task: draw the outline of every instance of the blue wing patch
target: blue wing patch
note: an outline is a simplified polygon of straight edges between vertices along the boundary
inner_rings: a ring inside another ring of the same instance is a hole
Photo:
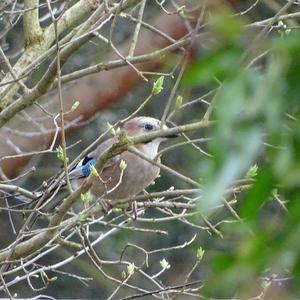
[[[93,167],[96,163],[96,160],[95,159],[91,159],[89,160],[83,165],[82,166],[82,170],[81,168],[82,174],[85,177],[89,176],[89,175],[91,172],[92,165]]]

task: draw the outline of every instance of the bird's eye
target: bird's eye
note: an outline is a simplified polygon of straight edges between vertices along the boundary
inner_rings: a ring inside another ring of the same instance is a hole
[[[148,123],[147,122],[144,126],[144,128],[148,131],[153,130],[154,126],[152,124]]]

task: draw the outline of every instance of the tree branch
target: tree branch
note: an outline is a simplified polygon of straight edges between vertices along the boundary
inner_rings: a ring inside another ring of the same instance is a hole
[[[42,42],[44,38],[42,28],[40,27],[39,18],[39,13],[38,8],[39,4],[39,0],[24,0],[24,11],[23,22],[24,30],[25,44],[25,48],[30,47],[34,47]]]
[[[75,202],[79,199],[81,194],[87,192],[97,178],[91,174],[82,184],[79,188],[63,200],[61,205],[57,209],[54,215],[50,220],[47,230],[45,232],[41,232],[28,240],[22,242],[16,246],[13,253],[7,250],[0,252],[0,262],[4,262],[10,254],[9,260],[23,258],[33,253],[42,247],[54,237],[58,230],[58,226],[62,221],[69,210]],[[100,174],[106,162],[110,159],[128,149],[133,144],[137,144],[149,141],[159,137],[166,137],[178,133],[195,130],[211,126],[214,123],[210,121],[202,121],[193,123],[151,133],[141,136],[129,138],[123,135],[108,149],[102,153],[100,157],[98,157],[95,167]]]
[[[49,67],[48,70],[41,79],[36,85],[36,86],[18,100],[13,103],[8,107],[3,110],[0,114],[0,128],[15,115],[22,110],[27,107],[33,104],[37,98],[44,94],[52,84],[54,82],[57,71],[57,59],[56,57]],[[78,48],[91,39],[94,35],[94,31],[92,30],[77,38],[69,45],[64,48],[60,53],[61,68],[65,64],[67,60]],[[120,6],[115,6],[107,13],[102,16],[96,23],[100,23],[99,27],[104,23],[106,18],[107,18],[118,10]],[[128,0],[123,2],[121,9],[127,9],[133,5],[135,5],[138,0]],[[1,108],[1,101],[0,103],[0,110]]]
[[[24,19],[24,24],[25,44],[26,48],[24,53],[13,67],[18,78],[24,69],[40,56],[47,50],[48,50],[55,40],[54,24],[49,25],[49,27],[44,30],[45,35],[40,27],[38,19],[38,0],[28,0],[24,2],[25,8]],[[100,5],[98,0],[92,1],[81,0],[65,12],[58,23],[58,32],[59,34],[70,27],[85,15]],[[8,105],[19,88],[18,84],[14,82],[9,85],[0,87],[0,111],[4,109]],[[1,82],[7,82],[13,80],[13,77],[8,72]],[[27,75],[20,81],[25,82]]]

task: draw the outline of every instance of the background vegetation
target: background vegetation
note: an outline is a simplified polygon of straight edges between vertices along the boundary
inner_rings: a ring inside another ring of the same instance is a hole
[[[299,120],[300,70],[299,1],[260,0],[254,1],[131,1],[67,1],[9,0],[0,3],[0,68],[0,168],[0,206],[0,296],[12,298],[18,297],[104,299],[198,299],[299,299],[300,269],[300,213],[299,190],[300,166],[300,125]],[[39,217],[33,228],[27,228],[35,212],[18,204],[36,199],[34,192],[46,182],[51,185],[52,176],[63,178],[66,170],[79,160],[94,141],[94,147],[112,134],[107,122],[119,126],[119,121],[135,113],[157,117],[182,134],[180,138],[163,144],[161,175],[147,191],[136,197],[138,207],[136,220],[121,204],[104,216],[95,208],[93,214],[88,209],[83,213],[82,197],[85,187],[71,193],[58,192],[55,211]],[[153,86],[161,83],[161,93],[153,94]]]

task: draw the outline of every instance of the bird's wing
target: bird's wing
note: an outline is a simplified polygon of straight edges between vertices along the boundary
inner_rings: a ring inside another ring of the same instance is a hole
[[[83,178],[89,176],[92,166],[94,166],[95,165],[98,158],[102,153],[111,147],[116,140],[116,138],[112,138],[105,141],[102,143],[93,151],[86,156],[80,161],[78,163],[69,173],[69,175],[70,179]],[[107,168],[120,163],[120,156],[118,155],[112,158],[113,159],[108,160],[104,166],[103,170]]]

